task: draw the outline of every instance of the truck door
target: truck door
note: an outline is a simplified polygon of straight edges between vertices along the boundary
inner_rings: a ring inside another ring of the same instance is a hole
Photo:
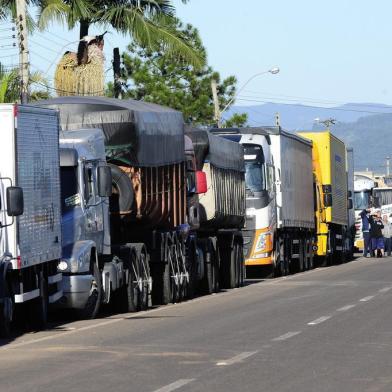
[[[102,244],[104,227],[103,222],[103,206],[104,200],[98,194],[97,167],[98,169],[99,161],[85,161],[82,169],[83,173],[83,182],[82,187],[86,219],[86,232],[91,239],[95,241],[98,247]]]

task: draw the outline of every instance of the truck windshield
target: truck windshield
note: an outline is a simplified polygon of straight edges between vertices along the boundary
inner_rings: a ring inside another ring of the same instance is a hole
[[[254,192],[260,192],[266,190],[266,186],[265,171],[264,164],[253,161],[245,161],[245,171],[246,169],[245,176],[246,188]]]
[[[60,171],[61,185],[61,193],[62,213],[66,212],[72,209],[77,205],[80,205],[80,197],[78,189],[77,167],[61,167]]]
[[[370,198],[371,192],[370,190],[368,191],[354,192],[354,209],[357,210],[362,210],[366,208],[370,205]]]

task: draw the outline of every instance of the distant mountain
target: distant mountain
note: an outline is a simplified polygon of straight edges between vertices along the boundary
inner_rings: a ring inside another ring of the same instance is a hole
[[[270,125],[274,120],[275,113],[279,113],[282,127],[289,130],[293,130],[312,129],[316,118],[323,119],[332,117],[340,122],[354,122],[362,117],[380,113],[392,113],[392,106],[382,104],[364,103],[348,103],[337,107],[323,108],[298,104],[283,104],[267,103],[262,105],[248,106],[235,106],[229,110],[224,118],[228,118],[233,113],[248,113],[249,125]]]
[[[263,105],[251,106],[234,106],[229,113],[248,113],[249,126],[262,125],[274,125],[275,112],[279,114],[282,127],[290,131],[307,130],[322,130],[323,126],[315,122],[316,118],[322,119],[333,118],[337,120],[336,124],[331,126],[331,131],[348,145],[354,148],[355,166],[356,170],[365,170],[366,168],[379,172],[385,172],[385,158],[392,155],[392,106],[380,104],[366,103],[361,104],[351,103],[331,108],[321,108],[296,104],[280,104],[268,103]]]

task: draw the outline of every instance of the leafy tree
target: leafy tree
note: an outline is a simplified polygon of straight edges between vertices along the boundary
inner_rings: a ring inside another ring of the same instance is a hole
[[[248,118],[248,117],[247,113],[234,113],[231,118],[224,122],[223,126],[228,128],[235,127],[242,127],[246,126]]]
[[[175,9],[170,0],[70,0],[34,0],[39,8],[39,26],[43,28],[47,27],[48,23],[54,21],[66,23],[69,29],[74,28],[79,22],[80,28],[80,39],[88,34],[89,25],[98,24],[104,26],[110,26],[119,32],[130,35],[133,41],[140,45],[151,48],[161,45],[165,47],[167,54],[177,58],[184,59],[198,67],[203,65],[204,59],[189,46],[181,33],[172,27],[175,16]],[[12,1],[10,0],[0,0],[1,1]]]
[[[123,97],[152,102],[173,108],[183,112],[185,120],[190,123],[205,125],[211,125],[215,124],[211,82],[214,78],[217,84],[219,103],[221,109],[235,96],[236,77],[232,76],[222,79],[218,72],[214,71],[211,66],[206,65],[198,69],[188,62],[174,62],[166,50],[166,46],[162,44],[153,49],[140,46],[133,43],[128,46],[127,52],[123,54],[124,70],[124,79],[131,84],[124,86]],[[191,47],[206,58],[206,51],[196,28],[188,24],[184,26],[178,19],[174,27],[183,34]],[[108,94],[113,96],[113,84],[108,84]],[[246,122],[246,118],[242,116],[242,123]],[[237,124],[241,116],[236,116]]]
[[[0,64],[0,103],[5,103],[18,102],[20,97],[20,80],[18,70],[16,69],[7,70],[5,67]],[[34,101],[42,99],[46,99],[50,97],[48,85],[48,82],[42,74],[38,72],[33,72],[30,76],[30,83],[32,84],[32,88],[29,95],[30,101]]]

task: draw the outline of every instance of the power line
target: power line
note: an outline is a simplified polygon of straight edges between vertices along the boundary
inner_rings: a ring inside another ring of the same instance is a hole
[[[34,43],[33,44],[38,46],[46,50],[48,50],[56,54],[57,55],[61,54],[56,50],[39,43],[31,39],[30,38],[30,42]]]
[[[69,94],[76,94],[76,91],[70,91],[59,89],[52,87],[40,82],[36,81],[30,81],[30,83],[39,85],[56,92],[59,92]],[[87,96],[93,96],[104,93],[106,90],[107,89],[103,89],[103,90],[92,92],[89,94],[84,94]]]
[[[50,60],[45,57],[44,57],[36,52],[32,50],[30,50],[30,54],[31,53],[40,58],[43,60],[44,60],[49,63],[50,63]]]

